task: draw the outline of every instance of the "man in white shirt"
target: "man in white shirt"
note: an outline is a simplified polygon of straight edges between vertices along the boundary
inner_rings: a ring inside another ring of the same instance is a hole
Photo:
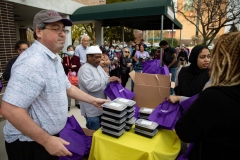
[[[80,62],[81,66],[85,64],[86,62],[86,51],[88,47],[89,39],[90,39],[88,35],[86,34],[84,34],[81,39],[81,44],[76,47],[75,51],[75,55],[79,57],[80,58]]]
[[[104,92],[104,90],[110,82],[119,81],[117,82],[121,83],[121,80],[117,77],[113,76],[109,77],[102,67],[99,65],[101,60],[102,54],[102,52],[98,46],[92,46],[87,49],[87,60],[86,64],[79,69],[78,74],[78,81],[80,89],[84,92],[88,94],[98,98],[107,99],[107,97]],[[95,130],[99,129],[101,127],[100,122],[101,124],[100,116],[102,115],[102,111],[98,109],[91,104],[87,103],[83,101],[80,101],[81,109],[81,113],[86,119],[86,123],[87,121],[86,127],[90,129]]]

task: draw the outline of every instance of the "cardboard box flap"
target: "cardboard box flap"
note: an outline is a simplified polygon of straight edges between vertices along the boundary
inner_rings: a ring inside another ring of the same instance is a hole
[[[133,81],[134,83],[135,81],[135,74],[136,72],[134,70],[130,72],[129,75]]]
[[[93,135],[95,131],[96,130],[91,130],[87,128],[82,128],[85,134],[85,135],[89,136],[93,136]]]
[[[156,108],[159,104],[163,102],[164,99],[170,95],[170,89],[171,88],[167,87],[149,86],[136,84],[134,87],[134,91],[136,94],[136,96],[134,98],[138,107]]]
[[[170,87],[170,76],[157,74],[151,74],[141,73],[135,72],[134,82],[135,84],[139,84],[149,86],[159,86]]]

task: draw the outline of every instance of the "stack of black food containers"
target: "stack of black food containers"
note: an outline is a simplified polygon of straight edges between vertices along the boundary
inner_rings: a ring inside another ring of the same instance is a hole
[[[102,120],[101,124],[102,126],[102,133],[118,138],[125,132],[124,128],[126,125],[125,120],[126,122],[127,107],[126,105],[117,103],[112,101],[111,102],[107,102],[102,105],[103,109],[103,114],[101,118]]]
[[[144,119],[148,120],[148,116],[152,113],[154,109],[144,107],[140,108],[139,113],[138,119],[139,118],[140,119]]]
[[[126,121],[126,123],[125,130],[128,131],[132,128],[133,124],[135,124],[136,119],[137,118],[133,117],[132,118]]]
[[[133,106],[137,103],[135,101],[123,98],[117,98],[114,100],[113,101],[117,103],[126,105],[127,107],[126,112],[127,110],[126,119],[126,125],[125,130],[128,131],[129,131],[134,123],[135,123],[136,119],[134,116],[135,107]]]
[[[138,119],[135,123],[135,127],[134,129],[135,133],[146,137],[151,138],[156,135],[158,131],[157,126],[158,128],[158,124],[155,122],[150,121],[148,120],[142,119]]]

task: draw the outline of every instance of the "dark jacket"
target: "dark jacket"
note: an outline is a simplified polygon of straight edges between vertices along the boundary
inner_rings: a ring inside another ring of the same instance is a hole
[[[80,58],[78,56],[74,56],[70,59],[68,55],[67,57],[63,57],[63,62],[62,62],[64,69],[64,70],[66,74],[66,76],[71,68],[71,71],[75,71],[77,73],[81,65],[80,62]],[[76,65],[77,67],[72,68],[72,65]]]
[[[200,93],[198,97],[188,110],[178,121],[175,127],[175,131],[181,140],[188,143],[194,143],[194,146],[192,150],[188,159],[191,160],[237,160],[240,156],[240,138],[239,140],[240,131],[238,128],[240,124],[240,115],[239,117],[240,109],[239,105],[240,103],[240,85],[236,85],[234,86],[219,86],[217,87],[213,86],[206,89]]]
[[[130,67],[127,67],[127,63],[131,63],[131,59],[127,57],[123,57],[123,55],[120,59],[120,71],[121,75],[123,73],[129,73],[130,71]]]
[[[11,70],[12,66],[15,62],[18,57],[17,55],[16,57],[14,57],[11,59],[9,61],[6,66],[6,67],[2,76],[3,76],[4,80],[8,81],[10,78],[11,74]]]

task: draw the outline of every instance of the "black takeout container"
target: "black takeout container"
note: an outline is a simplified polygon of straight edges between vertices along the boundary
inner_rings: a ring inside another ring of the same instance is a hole
[[[111,131],[107,129],[102,128],[102,133],[113,137],[118,138],[126,131],[123,129],[121,131],[117,132]]]
[[[127,107],[126,105],[117,103],[112,101],[108,102],[107,102],[103,104],[102,103],[103,111],[113,112],[112,113],[120,114],[124,112]]]
[[[145,131],[149,132],[153,132],[156,128],[157,130],[158,124],[155,122],[153,122],[148,120],[142,119],[138,119],[135,123],[135,128]]]
[[[155,129],[152,133],[145,131],[135,128],[134,129],[135,133],[141,135],[145,137],[151,138],[155,136],[157,134],[158,130],[159,129]]]

